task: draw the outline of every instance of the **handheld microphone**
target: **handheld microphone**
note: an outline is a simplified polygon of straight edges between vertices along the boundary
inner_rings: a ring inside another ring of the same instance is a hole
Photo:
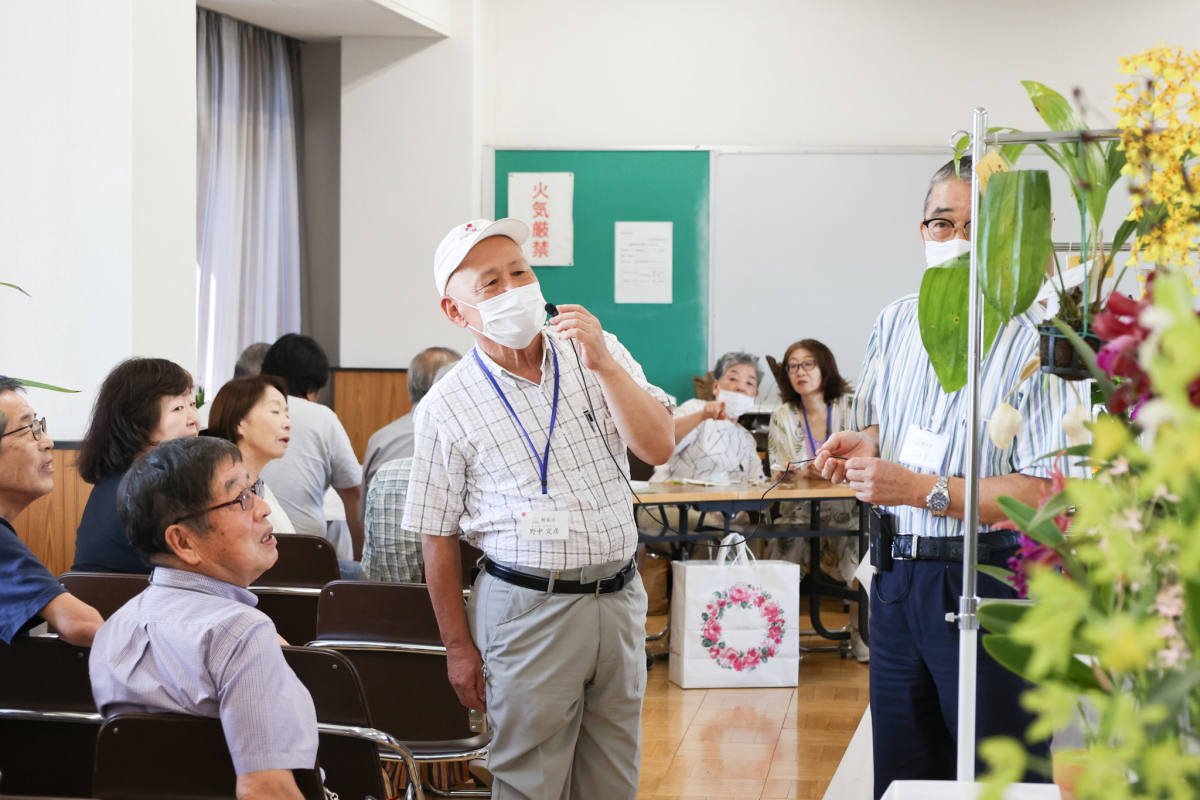
[[[551,317],[558,316],[559,312],[556,305],[550,302],[547,302],[544,307],[546,311]]]

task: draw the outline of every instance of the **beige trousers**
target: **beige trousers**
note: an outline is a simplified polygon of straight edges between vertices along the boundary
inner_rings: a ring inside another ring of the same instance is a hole
[[[621,591],[609,594],[549,594],[514,586],[482,572],[476,580],[467,608],[473,638],[482,655],[486,667],[488,716],[494,735],[487,764],[494,777],[492,796],[496,800],[636,800],[640,764],[642,700],[646,684],[645,641],[646,595],[638,576]],[[562,573],[558,579],[592,581],[615,574],[629,562],[623,561],[574,571]]]

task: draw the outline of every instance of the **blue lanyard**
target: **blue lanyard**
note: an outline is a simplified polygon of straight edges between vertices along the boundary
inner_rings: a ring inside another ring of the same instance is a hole
[[[806,411],[802,401],[799,405],[803,418],[808,445],[810,449],[809,455],[815,458],[817,449],[816,443],[813,439]],[[827,406],[827,424],[825,440],[822,440],[822,444],[829,439],[831,432],[831,422],[832,412],[831,408]]]
[[[472,353],[477,363],[495,390],[497,394],[511,415],[530,447],[536,463],[540,471],[541,493],[546,496],[547,489],[548,463],[552,437],[556,426],[557,409],[560,389],[559,374],[559,364],[556,350],[550,342],[554,366],[554,391],[550,424],[547,441],[543,455],[539,457],[538,451],[524,426],[496,380],[481,360],[477,350],[473,349]]]

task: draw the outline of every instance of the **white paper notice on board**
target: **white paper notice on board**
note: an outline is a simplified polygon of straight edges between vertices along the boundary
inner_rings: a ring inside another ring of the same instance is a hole
[[[574,174],[569,172],[539,173],[521,173],[513,172],[508,174],[508,216],[522,220],[530,226],[531,234],[522,249],[531,266],[573,266],[573,202]]]
[[[650,303],[669,304],[673,302],[672,288],[673,222],[615,222],[615,303]]]

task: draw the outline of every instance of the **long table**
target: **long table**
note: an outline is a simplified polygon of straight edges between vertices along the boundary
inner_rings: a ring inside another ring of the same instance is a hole
[[[647,490],[635,492],[635,508],[675,506],[679,509],[677,526],[659,526],[639,529],[639,542],[644,544],[659,543],[686,544],[713,543],[735,531],[749,538],[806,538],[810,540],[810,577],[809,582],[810,616],[815,634],[839,644],[834,648],[846,657],[850,636],[849,630],[828,630],[820,620],[820,598],[825,597],[859,601],[859,629],[865,642],[868,638],[868,590],[863,586],[857,591],[841,586],[823,584],[820,575],[820,540],[825,537],[855,535],[859,537],[860,558],[867,557],[867,539],[869,532],[869,506],[859,503],[859,527],[857,531],[841,529],[821,529],[820,503],[824,500],[854,499],[856,493],[847,486],[820,480],[796,479],[773,488],[748,484],[717,486],[669,483],[651,483]],[[777,501],[808,501],[810,505],[810,521],[807,527],[790,524],[735,525],[731,518],[743,511],[764,512]],[[703,514],[720,512],[725,516],[721,529],[705,528]],[[690,506],[700,512],[699,530],[689,532],[687,510]],[[683,548],[680,555],[686,559],[689,553]]]

